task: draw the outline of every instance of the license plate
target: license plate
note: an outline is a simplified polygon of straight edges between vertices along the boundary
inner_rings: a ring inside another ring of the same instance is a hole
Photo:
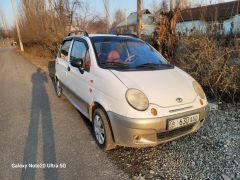
[[[169,120],[168,123],[168,130],[170,130],[182,127],[196,122],[199,120],[199,114],[193,114],[195,115],[185,116],[187,117],[182,117],[177,119]]]

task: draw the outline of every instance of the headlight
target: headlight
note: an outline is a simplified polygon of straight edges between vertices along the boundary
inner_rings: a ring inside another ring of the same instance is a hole
[[[205,99],[205,97],[206,99],[205,94],[200,84],[196,81],[194,81],[193,84],[194,89],[197,94],[198,94],[200,98]]]
[[[135,89],[128,89],[126,93],[126,99],[129,104],[134,108],[137,110],[142,111],[146,110],[148,108],[149,104],[149,103],[148,99],[144,93],[139,90]]]

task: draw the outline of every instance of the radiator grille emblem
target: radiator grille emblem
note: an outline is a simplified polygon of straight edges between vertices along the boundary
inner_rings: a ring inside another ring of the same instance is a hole
[[[179,103],[180,103],[184,100],[182,98],[178,98],[175,100]]]

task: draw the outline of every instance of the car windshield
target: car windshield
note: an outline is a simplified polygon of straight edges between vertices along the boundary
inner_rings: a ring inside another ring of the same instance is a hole
[[[143,41],[139,39],[130,37],[118,36],[103,36],[97,37],[91,37],[91,40],[96,52],[97,61],[100,67],[108,69],[123,70],[155,70],[171,68],[174,66],[169,65],[162,55],[159,53],[149,45]]]

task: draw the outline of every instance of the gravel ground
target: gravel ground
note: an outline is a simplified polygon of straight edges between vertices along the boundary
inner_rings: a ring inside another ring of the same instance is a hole
[[[139,149],[129,148],[119,148],[108,153],[109,158],[124,171],[133,179],[217,179],[222,180],[235,179],[240,180],[240,108],[228,106],[223,107],[219,107],[218,110],[210,111],[208,114],[207,120],[201,129],[197,132],[174,141],[156,147]]]

